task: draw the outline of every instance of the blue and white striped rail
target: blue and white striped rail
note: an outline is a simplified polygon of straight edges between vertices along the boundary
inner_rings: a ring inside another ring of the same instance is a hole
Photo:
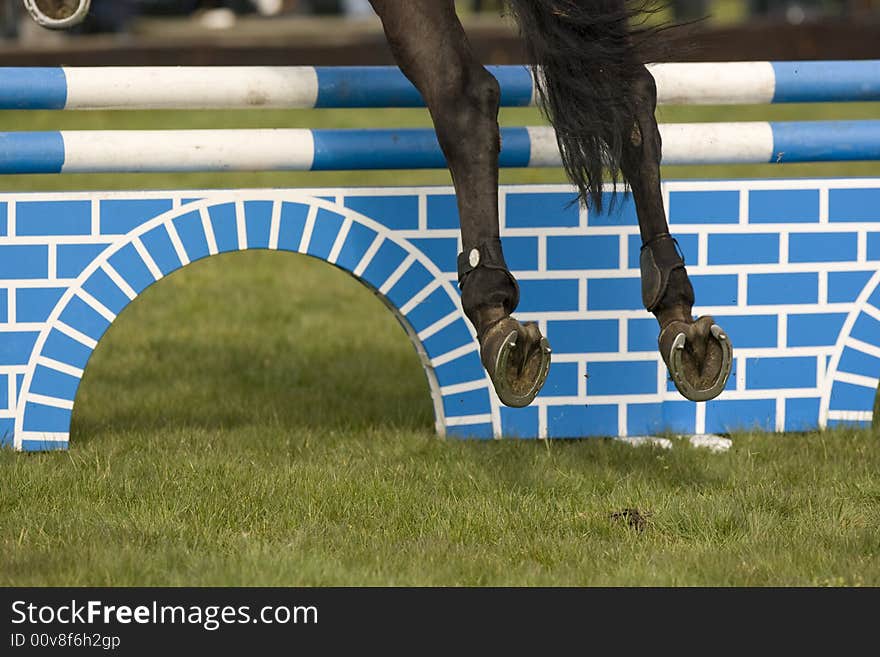
[[[98,131],[0,132],[0,174],[56,173],[221,171],[232,170],[341,170],[446,168],[446,163],[433,129],[367,129],[351,130],[249,129],[241,130]],[[664,164],[774,163],[832,161],[880,160],[880,120],[857,121],[765,122],[666,124],[661,126]],[[552,127],[503,128],[503,146],[499,163],[504,167],[556,167],[561,163]]]
[[[111,67],[89,68],[58,67],[50,68],[0,68],[0,109],[163,109],[304,108],[350,108],[421,107],[424,103],[419,93],[396,67]],[[684,63],[655,64],[650,67],[658,85],[659,104],[756,104],[801,102],[880,101],[880,60],[861,61]],[[535,103],[532,73],[524,66],[489,67],[501,83],[503,106],[527,106]]]

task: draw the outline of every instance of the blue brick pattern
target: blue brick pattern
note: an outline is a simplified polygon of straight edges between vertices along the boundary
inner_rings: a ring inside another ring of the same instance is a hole
[[[736,191],[670,191],[669,220],[670,224],[734,224],[739,222],[740,192]]]
[[[833,346],[837,341],[846,318],[846,313],[817,313],[815,314],[797,314],[789,315],[787,327],[788,346],[794,347]]]
[[[500,411],[500,416],[502,432],[503,436],[511,438],[529,439],[539,437],[539,413],[536,405],[524,408],[516,408],[502,407]]]
[[[547,238],[547,252],[548,270],[619,269],[619,238],[615,236],[552,236]]]
[[[406,195],[402,196],[345,196],[345,206],[376,221],[392,230],[417,230],[419,221],[419,197],[415,195]]]
[[[91,201],[25,201],[16,204],[16,235],[21,236],[62,236],[89,235],[91,231]]]
[[[70,279],[78,277],[109,245],[108,243],[87,243],[83,244],[62,244],[57,247],[56,256],[57,277]]]
[[[818,303],[818,274],[812,273],[785,273],[783,274],[752,274],[748,276],[748,303],[754,305],[811,304]]]
[[[842,271],[828,273],[828,299],[829,303],[850,303],[855,301],[871,278],[873,271]]]
[[[750,264],[763,264],[778,263],[780,255],[780,235],[773,233],[759,233],[753,234],[746,233],[742,234],[726,234],[710,235],[708,245],[708,264],[713,265]]]
[[[578,366],[576,363],[561,363],[557,362],[552,364],[545,384],[540,394],[542,397],[576,397],[579,391]]]
[[[829,222],[880,222],[880,186],[873,188],[847,189],[830,189],[829,194]]]
[[[590,353],[613,353],[618,351],[619,337],[619,321],[611,319],[607,320],[565,320],[549,321],[547,327],[547,336],[552,346],[554,353],[565,354]]]
[[[819,213],[820,193],[818,189],[803,189],[791,190],[779,189],[777,190],[753,190],[749,192],[749,223],[755,224],[768,223],[817,223],[819,219]]]
[[[511,193],[506,195],[506,228],[521,228],[578,227],[580,220],[580,214],[578,204],[574,203],[575,197],[570,193]]]
[[[779,357],[775,358],[746,358],[746,388],[753,390],[795,388],[815,388],[817,381],[817,359],[813,357]]]
[[[826,262],[845,262],[857,260],[857,246],[858,234],[853,232],[843,232],[841,233],[792,233],[789,237],[789,261],[795,263]]]
[[[38,323],[46,321],[65,291],[65,288],[52,287],[48,288],[21,288],[15,291],[16,321],[27,323]]]
[[[619,193],[614,210],[598,213],[580,211],[569,187],[502,189],[502,238],[506,258],[522,287],[517,316],[540,324],[553,345],[554,360],[546,386],[532,406],[524,409],[500,408],[482,366],[477,343],[461,311],[455,273],[458,244],[458,210],[452,189],[372,190],[321,190],[308,199],[302,191],[238,192],[218,191],[115,193],[74,196],[34,194],[26,200],[0,196],[0,442],[23,450],[66,447],[73,399],[93,347],[111,324],[105,311],[116,314],[156,280],[150,264],[163,276],[213,253],[252,248],[301,251],[333,262],[384,293],[390,305],[407,309],[403,320],[419,338],[432,366],[443,432],[460,438],[563,438],[750,430],[811,430],[822,424],[869,421],[880,370],[880,275],[876,274],[880,253],[880,182],[825,180],[767,189],[767,183],[667,183],[671,226],[688,263],[699,307],[708,309],[730,335],[736,351],[735,372],[721,398],[701,406],[682,399],[668,379],[657,353],[657,322],[642,308],[639,270],[640,240],[632,197]],[[61,321],[37,339],[54,310]],[[828,197],[827,223],[819,200]]]

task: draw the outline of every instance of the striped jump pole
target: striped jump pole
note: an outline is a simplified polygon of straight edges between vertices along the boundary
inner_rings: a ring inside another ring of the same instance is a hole
[[[0,132],[0,174],[260,170],[295,170],[308,171],[446,168],[446,162],[433,129],[361,129],[353,130],[247,129],[233,130],[106,131]],[[854,121],[699,123],[661,125],[664,165],[736,163],[769,163],[880,160],[880,120]],[[556,167],[562,164],[553,129],[547,127],[502,128],[501,167]]]
[[[82,68],[58,67],[50,68],[0,68],[0,109],[206,109],[283,108],[364,108],[419,107],[425,105],[419,93],[396,67],[116,67]],[[654,64],[649,67],[657,82],[659,104],[747,104],[860,101],[880,101],[880,60],[861,61],[683,63]],[[488,68],[500,81],[502,106],[527,106],[535,104],[535,88],[530,70],[522,66],[496,66]]]
[[[459,221],[454,190],[448,187],[20,193],[0,193],[0,444],[27,451],[67,448],[76,392],[92,352],[117,316],[150,285],[204,257],[253,248],[306,254],[343,269],[381,296],[403,325],[425,367],[439,435],[475,438],[577,438],[611,435],[635,441],[660,434],[697,435],[758,428],[770,431],[805,431],[841,423],[870,426],[880,375],[880,178],[816,180],[715,180],[664,182],[666,214],[689,266],[701,313],[721,320],[735,347],[735,374],[720,397],[704,404],[685,401],[669,385],[666,367],[657,351],[657,322],[642,308],[639,229],[632,197],[624,194],[616,211],[580,207],[571,185],[502,186],[499,191],[500,233],[506,257],[521,286],[518,318],[541,323],[555,351],[547,384],[530,408],[503,409],[480,361],[478,342],[460,307],[457,273]],[[410,169],[447,166],[433,129],[72,131],[0,132],[0,173]],[[422,106],[422,99],[396,68],[106,68],[0,69],[0,109],[384,108]],[[716,104],[855,101],[880,101],[880,61],[659,64],[652,67],[662,103]],[[847,121],[661,124],[664,164],[769,163],[880,160],[880,120]],[[500,165],[507,167],[555,167],[561,160],[552,127],[504,127]],[[529,106],[535,103],[534,80],[526,67],[496,67],[505,106]]]

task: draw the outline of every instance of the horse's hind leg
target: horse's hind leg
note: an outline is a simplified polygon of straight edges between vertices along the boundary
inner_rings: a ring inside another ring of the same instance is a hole
[[[473,56],[464,31],[456,15],[453,0],[370,0],[381,19],[392,51],[404,73],[420,91],[428,106],[455,185],[460,217],[463,251],[458,260],[458,271],[464,311],[474,326],[480,342],[482,360],[503,403],[512,406],[524,406],[530,403],[543,385],[550,362],[549,346],[534,324],[523,325],[510,317],[517,305],[519,294],[517,283],[505,264],[499,236],[498,209],[498,160],[500,148],[500,134],[497,120],[500,92],[498,82]]]
[[[660,178],[661,140],[655,117],[656,89],[653,77],[642,65],[633,88],[636,124],[627,140],[621,162],[621,170],[631,187],[638,214],[642,242],[641,267],[643,301],[647,309],[655,315],[660,326],[659,346],[661,354],[679,391],[692,401],[703,401],[716,397],[724,389],[731,370],[732,349],[729,339],[710,317],[706,316],[694,321],[691,312],[695,300],[694,293],[676,243],[670,235],[661,197]]]

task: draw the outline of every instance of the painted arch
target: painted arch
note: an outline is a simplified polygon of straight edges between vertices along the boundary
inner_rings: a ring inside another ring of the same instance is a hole
[[[820,409],[820,426],[831,426],[842,423],[870,426],[875,421],[874,409],[880,384],[880,270],[872,276],[862,291],[842,328],[833,357],[830,362]]]
[[[99,255],[64,293],[37,339],[23,382],[15,420],[14,447],[22,450],[66,448],[75,396],[89,359],[104,333],[125,307],[150,285],[192,262],[220,253],[252,249],[265,249],[300,253],[321,259],[345,271],[378,293],[401,321],[419,355],[427,375],[435,409],[436,429],[440,435],[491,437],[500,435],[498,402],[480,362],[476,336],[461,311],[459,297],[452,284],[422,252],[378,222],[331,201],[295,193],[266,191],[255,194],[231,194],[185,204],[143,223]]]

